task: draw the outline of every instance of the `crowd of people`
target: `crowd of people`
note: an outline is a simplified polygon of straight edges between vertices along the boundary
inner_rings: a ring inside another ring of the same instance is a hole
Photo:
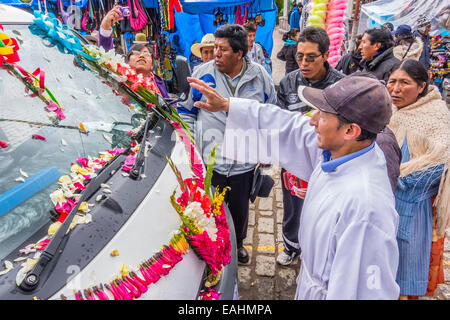
[[[443,282],[443,246],[446,228],[450,225],[450,186],[448,168],[450,156],[450,117],[449,110],[438,89],[429,82],[430,44],[429,40],[430,22],[425,19],[419,20],[415,31],[409,25],[400,25],[395,29],[388,25],[370,29],[358,36],[355,51],[344,53],[335,69],[328,62],[330,40],[325,30],[317,27],[300,28],[296,19],[301,8],[297,7],[291,15],[291,29],[282,39],[286,42],[276,57],[286,62],[286,73],[276,90],[270,74],[266,70],[261,45],[255,42],[256,24],[229,24],[221,26],[212,34],[206,34],[200,42],[192,45],[191,52],[202,60],[188,80],[191,86],[188,99],[179,105],[178,111],[189,126],[205,162],[213,147],[217,145],[212,184],[220,188],[231,187],[225,199],[232,215],[237,241],[238,262],[247,263],[250,256],[242,244],[247,234],[250,195],[256,164],[267,166],[274,164],[281,168],[284,211],[282,231],[285,249],[277,256],[277,263],[288,266],[300,256],[302,260],[296,295],[296,299],[415,299],[420,296],[433,294],[438,284]],[[140,73],[154,78],[162,95],[167,95],[161,79],[152,73],[152,46],[138,43],[129,50],[126,61]],[[114,8],[103,20],[99,33],[99,45],[111,50],[111,24],[121,20]]]

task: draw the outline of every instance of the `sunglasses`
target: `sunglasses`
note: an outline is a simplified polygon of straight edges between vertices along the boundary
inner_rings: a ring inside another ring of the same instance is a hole
[[[296,57],[297,61],[303,61],[304,58],[306,62],[314,62],[316,58],[317,58],[319,57],[324,55],[320,54],[315,56],[309,55],[305,57],[303,54],[298,54],[297,52]]]
[[[147,57],[151,57],[152,56],[150,52],[146,51],[143,52],[135,50],[132,50],[131,53],[133,55],[142,55]]]

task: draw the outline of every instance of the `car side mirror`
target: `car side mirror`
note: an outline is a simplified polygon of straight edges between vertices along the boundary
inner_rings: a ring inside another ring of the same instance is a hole
[[[186,78],[191,76],[191,71],[187,58],[183,56],[177,54],[176,59],[176,70],[175,70],[177,82],[177,87],[178,91],[181,95],[180,94],[180,98],[183,97],[183,98],[182,102],[186,100],[189,94],[190,88],[190,86]]]

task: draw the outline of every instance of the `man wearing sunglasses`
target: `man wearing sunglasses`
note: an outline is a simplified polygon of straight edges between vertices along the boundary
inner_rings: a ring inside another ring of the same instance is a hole
[[[310,110],[310,107],[300,100],[298,93],[298,87],[301,86],[323,89],[342,79],[345,75],[339,72],[329,65],[327,61],[329,52],[330,41],[325,29],[314,27],[307,27],[299,34],[297,49],[297,61],[299,68],[289,73],[281,80],[277,96],[278,100],[278,104],[281,108],[295,112],[300,112],[304,113]],[[285,249],[277,256],[277,262],[282,265],[290,265],[300,253],[300,247],[298,241],[298,235],[300,215],[302,209],[303,201],[301,194],[291,194],[292,190],[287,182],[293,179],[298,180],[300,184],[305,185],[305,182],[301,182],[284,169],[282,169],[281,173],[284,209],[282,230]]]

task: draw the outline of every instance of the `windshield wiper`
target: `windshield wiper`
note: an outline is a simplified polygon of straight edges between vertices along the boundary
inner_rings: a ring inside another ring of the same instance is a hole
[[[1,118],[0,121],[10,122],[14,122],[25,123],[30,125],[41,126],[53,127],[60,128],[68,129],[72,129],[76,130],[81,131],[78,127],[69,125],[63,125],[39,122],[35,121],[30,121],[15,119],[9,119]]]
[[[65,245],[62,245],[63,240],[67,239],[70,233],[66,234],[69,227],[82,202],[86,201],[99,189],[101,184],[105,182],[110,178],[113,171],[119,169],[126,157],[124,154],[118,154],[112,159],[110,164],[105,167],[98,173],[97,177],[93,178],[87,185],[85,190],[82,192],[80,200],[77,203],[72,209],[54,236],[40,256],[33,269],[29,272],[20,285],[23,290],[30,291],[35,290],[41,280],[43,272],[58,252],[62,252]]]
[[[152,113],[148,113],[143,132],[138,155],[132,168],[130,171],[130,177],[135,180],[136,180],[140,177],[144,163],[144,154],[145,156],[144,150],[145,150],[148,133],[148,128],[152,118]]]

